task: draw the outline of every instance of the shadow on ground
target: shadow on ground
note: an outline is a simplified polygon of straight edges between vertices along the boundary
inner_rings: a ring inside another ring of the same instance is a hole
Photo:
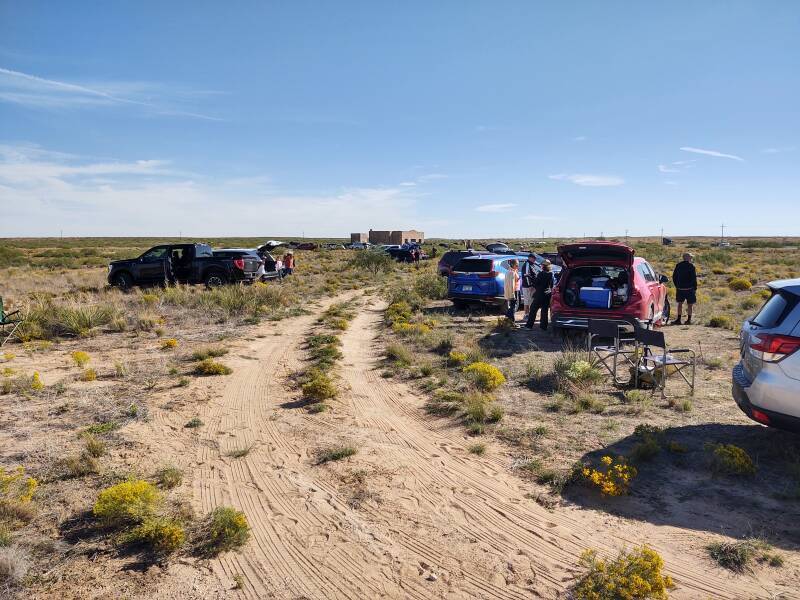
[[[638,470],[629,495],[620,497],[604,497],[594,490],[578,483],[567,486],[562,495],[567,500],[580,506],[610,513],[625,518],[695,530],[702,530],[739,538],[760,536],[776,546],[794,550],[800,549],[800,436],[756,425],[727,425],[710,423],[665,429],[661,438],[661,449],[651,460],[634,463]],[[734,444],[746,450],[757,467],[755,477],[716,475],[711,469],[709,444]],[[642,438],[633,434],[603,449],[585,454],[580,461],[597,465],[603,455],[619,455],[630,456]],[[670,441],[679,444],[683,452],[669,451]]]

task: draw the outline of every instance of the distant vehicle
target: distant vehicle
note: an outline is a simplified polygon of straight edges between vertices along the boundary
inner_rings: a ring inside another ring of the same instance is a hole
[[[740,333],[740,348],[741,360],[732,371],[732,395],[740,409],[750,418],[762,424],[800,433],[800,320],[800,279],[774,281],[768,284],[771,296],[754,316],[744,321]]]
[[[412,249],[406,248],[393,248],[386,250],[391,257],[399,262],[414,262],[412,253]],[[429,257],[423,252],[421,252],[420,260],[427,260]]]
[[[244,271],[245,275],[244,282],[253,282],[261,279],[265,272],[265,259],[254,249],[215,249],[212,254],[217,257],[240,259],[244,260]]]
[[[506,244],[502,242],[498,242],[494,243],[486,244],[485,247],[487,251],[497,254],[508,254],[513,253],[510,247]]]
[[[533,273],[538,274],[542,269],[542,264],[546,259],[543,255],[534,252],[535,258]],[[562,269],[562,267],[554,263],[552,259],[547,259],[551,261],[551,270],[554,275],[554,281],[557,282],[560,276]],[[521,267],[524,261],[526,261],[531,253],[530,251],[523,252],[522,251],[514,253],[518,258]]]
[[[451,250],[444,253],[438,261],[437,270],[440,276],[448,276],[452,268],[463,258],[469,256],[477,256],[485,253],[469,249],[471,250]]]
[[[296,243],[293,247],[299,250],[315,250],[319,247],[316,243],[308,242],[304,242],[300,243]]]
[[[509,270],[508,262],[517,257],[510,255],[500,256],[492,254],[483,254],[463,257],[452,269],[448,277],[448,289],[447,296],[456,307],[463,307],[472,302],[477,302],[499,306],[505,305],[504,292],[505,275]]]
[[[384,244],[379,246],[379,249],[386,251],[393,250],[398,250],[402,248],[402,247],[403,246],[399,245]]]
[[[643,326],[647,324],[665,324],[669,317],[670,307],[665,284],[669,281],[666,276],[657,274],[644,258],[634,256],[633,248],[618,242],[594,241],[561,245],[558,249],[563,265],[559,280],[552,293],[551,306],[551,320],[555,328],[570,329],[586,329],[590,318],[617,321],[630,327],[636,323]]]
[[[365,250],[371,248],[372,244],[365,242],[352,242],[345,247],[349,249],[360,250]]]
[[[673,245],[673,239],[671,238],[666,237],[662,237],[662,245],[669,246]]]
[[[326,243],[321,246],[322,249],[331,250],[336,250],[345,249],[345,246],[341,244],[333,243]]]
[[[133,286],[159,284],[171,278],[180,283],[203,283],[210,288],[232,283],[249,280],[245,268],[245,260],[241,258],[214,256],[212,248],[207,244],[166,244],[153,247],[137,258],[113,261],[109,264],[108,283],[123,290]]]

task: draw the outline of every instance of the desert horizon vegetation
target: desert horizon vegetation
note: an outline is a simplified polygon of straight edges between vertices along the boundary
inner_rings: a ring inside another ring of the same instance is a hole
[[[662,246],[656,237],[628,241],[660,271],[668,275],[684,250],[693,251],[701,280],[694,326],[667,328],[670,343],[691,346],[699,353],[698,390],[691,398],[673,383],[665,400],[649,391],[617,388],[586,355],[577,339],[567,343],[546,333],[511,331],[492,309],[455,310],[446,299],[446,280],[435,274],[436,256],[417,269],[359,251],[297,251],[297,273],[283,282],[207,289],[197,286],[152,287],[124,293],[105,285],[106,262],[136,255],[164,238],[0,239],[0,292],[7,310],[20,309],[27,318],[19,336],[0,352],[0,443],[4,449],[0,469],[0,589],[24,598],[88,593],[95,581],[116,573],[108,594],[156,593],[183,560],[199,570],[224,552],[248,552],[253,507],[217,502],[209,509],[197,495],[202,466],[187,449],[203,440],[226,466],[269,451],[263,439],[205,439],[204,430],[219,419],[211,409],[230,379],[262,356],[249,357],[242,344],[281,332],[281,321],[313,317],[297,344],[305,360],[291,368],[265,364],[298,400],[282,412],[297,408],[331,434],[315,440],[307,462],[321,480],[343,490],[348,507],[366,519],[386,508],[393,477],[366,467],[381,447],[364,447],[346,421],[352,393],[342,374],[347,367],[343,340],[357,318],[372,306],[382,307],[382,324],[375,351],[381,380],[413,389],[423,402],[404,409],[462,441],[465,459],[501,465],[527,489],[528,500],[555,514],[574,506],[631,522],[630,533],[640,540],[652,522],[681,531],[679,537],[644,539],[641,547],[586,548],[573,556],[571,590],[574,598],[603,598],[630,592],[625,574],[636,573],[647,583],[647,599],[686,595],[687,583],[672,575],[685,552],[772,592],[790,589],[800,567],[796,520],[773,522],[773,514],[797,515],[800,498],[800,444],[795,436],[752,424],[741,414],[729,394],[729,372],[738,352],[735,329],[763,303],[767,281],[800,276],[800,238],[730,238],[732,246],[719,248],[711,238],[674,238],[674,246]],[[174,436],[188,440],[161,452],[148,438],[175,414]],[[231,587],[246,594],[250,575],[218,567],[209,586],[229,578]],[[214,238],[204,240],[218,247],[254,247],[262,238]],[[159,566],[153,578],[134,575],[124,566],[137,563]],[[461,240],[427,240],[427,253],[459,247]],[[536,247],[533,239],[504,241],[553,252],[556,239]],[[710,505],[727,509],[709,516]]]

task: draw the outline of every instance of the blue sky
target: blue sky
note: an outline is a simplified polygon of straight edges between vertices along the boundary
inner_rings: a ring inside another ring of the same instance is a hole
[[[370,228],[420,228],[432,237],[566,236],[631,234],[716,235],[723,221],[731,235],[800,235],[800,3],[792,2],[438,2],[51,2],[0,0],[0,235],[187,235],[340,236]]]

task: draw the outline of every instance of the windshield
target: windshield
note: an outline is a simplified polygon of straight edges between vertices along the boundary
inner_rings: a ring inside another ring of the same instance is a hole
[[[766,328],[771,328],[779,326],[783,320],[797,302],[798,298],[788,293],[774,292],[758,312],[751,320],[751,324]]]

